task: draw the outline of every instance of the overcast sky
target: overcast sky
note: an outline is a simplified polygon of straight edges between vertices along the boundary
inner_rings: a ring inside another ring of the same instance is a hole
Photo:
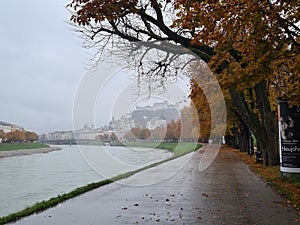
[[[72,107],[74,94],[82,76],[85,72],[84,68],[87,56],[86,51],[79,45],[80,40],[72,30],[72,29],[67,23],[69,16],[69,12],[63,7],[67,4],[68,0],[31,0],[25,1],[12,0],[1,2],[0,13],[0,25],[1,29],[0,42],[1,83],[0,94],[0,120],[21,125],[26,129],[35,131],[39,133],[55,130],[72,129]]]
[[[15,0],[1,1],[0,14],[0,26],[1,30],[0,41],[0,50],[1,76],[0,82],[1,86],[0,91],[0,120],[22,126],[27,130],[34,131],[40,134],[58,130],[72,130],[72,113],[74,99],[77,90],[83,78],[87,73],[85,67],[89,57],[88,51],[80,46],[81,41],[77,35],[67,23],[69,19],[69,13],[64,7],[70,0],[31,0],[25,1]],[[99,126],[109,122],[112,110],[106,110],[110,101],[106,98],[112,93],[119,93],[120,97],[124,95],[119,86],[117,92],[111,90],[116,88],[116,84],[109,84],[105,89],[108,94],[102,93],[98,95],[97,104],[99,107],[95,110],[100,118],[96,119]],[[115,102],[117,97],[113,96]],[[94,121],[86,121],[91,123]]]

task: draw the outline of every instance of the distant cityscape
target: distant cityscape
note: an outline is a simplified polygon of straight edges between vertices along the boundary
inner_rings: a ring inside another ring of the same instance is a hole
[[[121,137],[128,131],[132,128],[145,128],[151,130],[161,127],[165,127],[167,124],[173,120],[178,120],[181,116],[178,114],[179,108],[178,104],[174,106],[169,104],[165,101],[166,102],[155,103],[150,106],[138,107],[133,111],[129,113],[124,114],[121,118],[116,120],[113,117],[110,123],[110,127],[112,127],[117,136]]]
[[[178,104],[174,106],[167,103],[167,101],[164,101],[145,106],[137,106],[136,109],[131,112],[125,113],[119,118],[117,119],[113,117],[109,124],[103,127],[97,128],[92,124],[91,125],[85,124],[82,128],[75,131],[57,131],[46,134],[39,135],[40,140],[45,142],[54,141],[65,141],[69,140],[86,141],[102,140],[104,136],[105,137],[111,137],[111,135],[115,135],[120,140],[122,140],[124,136],[130,129],[135,128],[143,128],[151,130],[162,127],[166,127],[167,124],[173,120],[178,120],[180,117],[179,113],[179,108]]]
[[[166,101],[162,102],[157,102],[152,105],[142,106],[137,106],[135,110],[123,114],[121,118],[117,118],[113,117],[111,121],[106,125],[102,127],[98,128],[93,125],[85,124],[82,128],[75,131],[71,130],[67,131],[57,131],[51,132],[47,134],[43,134],[39,135],[39,141],[56,143],[65,141],[67,144],[69,140],[84,141],[93,141],[116,138],[120,140],[124,139],[124,135],[133,128],[139,128],[143,129],[154,130],[158,128],[165,127],[172,121],[176,121],[180,118],[179,111],[179,105],[170,105]],[[7,133],[17,131],[24,131],[24,128],[18,125],[9,123],[8,122],[0,121],[0,131]]]

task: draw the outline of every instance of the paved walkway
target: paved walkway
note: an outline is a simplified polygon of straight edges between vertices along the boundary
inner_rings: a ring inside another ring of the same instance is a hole
[[[249,170],[248,166],[241,162],[234,152],[223,149],[208,169],[203,172],[199,172],[198,167],[203,154],[199,150],[192,155],[187,155],[182,158],[174,160],[151,169],[144,171],[124,180],[128,185],[114,183],[96,189],[43,212],[20,220],[16,224],[44,224],[66,225],[70,224],[87,225],[141,224],[202,224],[213,225],[224,224],[251,225],[255,224],[268,225],[287,225],[300,224],[294,220],[299,217],[294,209],[284,204],[284,200]],[[184,168],[180,169],[178,173],[165,181],[151,185],[138,187],[128,186],[137,181],[151,181],[153,177],[165,176],[167,168],[175,168],[187,157],[191,158]]]

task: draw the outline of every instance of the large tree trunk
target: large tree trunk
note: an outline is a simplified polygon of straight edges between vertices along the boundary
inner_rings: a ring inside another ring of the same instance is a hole
[[[245,99],[245,95],[243,92],[232,89],[230,91],[231,96],[237,112],[241,119],[249,128],[253,133],[257,140],[257,145],[258,149],[262,152],[264,160],[264,164],[268,166],[271,165],[275,165],[279,163],[278,158],[279,153],[278,148],[278,138],[277,127],[275,122],[274,115],[271,109],[267,91],[266,81],[263,81],[254,86],[255,97],[251,98],[252,94],[248,93],[251,99],[249,99],[250,105]],[[255,112],[257,108],[259,113]]]
[[[257,141],[260,142],[261,147],[264,158],[264,165],[274,165],[278,164],[279,155],[278,138],[277,126],[275,120],[275,116],[271,109],[271,108],[268,96],[267,87],[266,81],[265,80],[255,85],[254,89],[256,96],[256,100],[258,108],[260,113],[261,127],[260,136],[256,136]]]
[[[236,135],[227,135],[226,134],[225,139],[226,144],[235,148],[239,148],[237,137]]]
[[[249,152],[250,146],[250,134],[248,126],[242,121],[241,122],[241,126],[240,139],[241,137],[240,144],[241,142],[240,150],[244,152]]]

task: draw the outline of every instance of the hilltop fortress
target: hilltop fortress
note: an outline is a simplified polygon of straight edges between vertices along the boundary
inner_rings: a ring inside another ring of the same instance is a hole
[[[91,141],[97,140],[97,137],[102,136],[109,136],[113,133],[117,135],[121,140],[124,135],[127,132],[132,128],[146,128],[150,130],[153,130],[160,127],[164,127],[173,120],[178,120],[180,117],[179,112],[179,108],[178,104],[174,106],[167,103],[167,101],[156,103],[152,105],[142,106],[137,106],[136,109],[131,112],[123,114],[118,120],[113,117],[109,124],[101,128],[97,128],[93,125],[89,126],[87,124],[82,128],[75,131],[57,131],[46,134],[40,135],[40,140],[47,142],[48,141],[66,141],[70,140]]]

